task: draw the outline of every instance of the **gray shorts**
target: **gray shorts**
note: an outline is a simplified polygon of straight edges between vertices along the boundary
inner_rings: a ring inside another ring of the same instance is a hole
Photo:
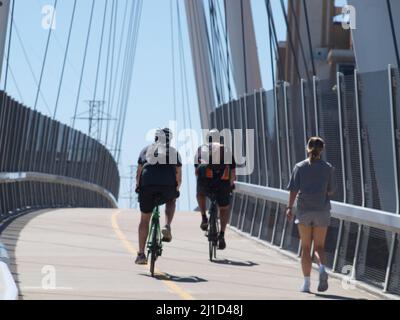
[[[331,213],[329,212],[324,212],[318,211],[320,212],[297,212],[296,215],[296,219],[295,223],[299,225],[301,225],[309,227],[329,227],[331,223]]]

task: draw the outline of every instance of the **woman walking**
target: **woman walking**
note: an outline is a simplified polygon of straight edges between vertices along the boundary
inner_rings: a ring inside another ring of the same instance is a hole
[[[314,137],[309,140],[307,148],[308,158],[295,166],[288,188],[290,192],[289,205],[287,209],[287,216],[290,222],[296,215],[296,223],[298,226],[301,240],[302,252],[302,268],[304,276],[304,283],[301,289],[302,292],[309,293],[311,284],[312,257],[311,248],[314,241],[314,254],[319,266],[319,281],[318,292],[324,292],[328,290],[328,275],[326,271],[325,243],[328,229],[330,225],[331,215],[331,207],[330,198],[335,192],[335,188],[334,169],[332,165],[322,160],[321,157],[325,147],[325,143],[320,137]],[[297,209],[294,215],[293,206],[297,198]]]

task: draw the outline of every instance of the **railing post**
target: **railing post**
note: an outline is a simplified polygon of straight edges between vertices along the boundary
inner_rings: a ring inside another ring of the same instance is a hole
[[[276,128],[277,150],[278,157],[279,183],[279,189],[282,189],[283,184],[282,181],[282,165],[281,158],[280,141],[280,137],[281,131],[280,133],[279,118],[279,111],[277,97],[277,90],[278,86],[277,84],[274,88],[274,94],[275,116]],[[273,243],[275,237],[277,224],[278,220],[279,210],[279,203],[277,203],[274,225],[273,227],[272,242]]]
[[[335,250],[333,263],[332,270],[336,271],[338,262],[340,246],[342,235],[343,230],[344,222],[343,220],[340,220],[338,233]]]
[[[263,148],[263,149],[265,165],[266,184],[268,187],[269,183],[268,168],[267,147],[265,127],[265,120],[264,99],[264,93],[262,89],[260,89],[260,103],[261,107],[262,127]],[[260,238],[265,217],[265,212],[267,204],[266,200],[264,200],[261,219],[260,226],[258,234],[258,238]]]
[[[313,76],[313,96],[314,104],[315,122],[316,134],[318,137],[320,133],[319,126],[319,116],[318,109],[317,90],[317,84],[318,78],[315,76]]]
[[[396,214],[400,214],[399,188],[398,169],[397,167],[398,163],[398,156],[396,143],[397,139],[396,130],[396,124],[394,100],[393,90],[394,86],[392,65],[389,64],[388,69],[389,96],[390,102],[391,127],[392,131],[392,144],[393,152],[394,170],[394,174],[396,189]],[[392,265],[394,254],[396,239],[396,234],[393,233],[389,256],[386,273],[384,287],[384,292],[387,292],[389,285]]]
[[[303,79],[301,79],[301,104],[302,110],[303,124],[304,142],[306,147],[308,141],[307,132],[307,122],[306,118],[305,101],[305,80]],[[305,158],[307,158],[307,152],[306,148],[304,148],[305,152]]]
[[[347,192],[346,171],[346,167],[344,151],[344,139],[343,132],[344,128],[343,123],[342,97],[342,88],[341,77],[344,75],[338,71],[337,76],[337,88],[338,106],[339,128],[340,143],[341,153],[342,175],[343,200],[344,203],[347,203]]]
[[[351,279],[354,280],[356,279],[356,271],[357,267],[358,259],[359,252],[361,239],[362,229],[362,225],[358,224],[358,230],[356,244],[354,257],[353,262],[353,267],[351,275]]]
[[[287,156],[288,168],[288,172],[290,177],[292,169],[291,165],[291,161],[290,140],[289,122],[288,111],[288,99],[287,88],[291,85],[287,82],[283,82],[284,102],[285,115],[286,139]],[[283,228],[280,247],[283,248],[284,245],[284,241],[287,229],[288,220],[286,216],[285,217],[284,226]]]
[[[258,171],[257,180],[258,185],[261,185],[261,176],[260,157],[260,147],[261,147],[259,143],[260,141],[259,136],[260,138],[259,124],[257,103],[259,102],[257,98],[257,90],[254,90],[254,110],[255,126],[256,138],[257,136],[256,143],[256,148],[257,166]],[[256,215],[257,213],[258,203],[259,201],[256,197],[255,206],[253,211],[252,224],[251,222],[250,234],[252,235],[253,233]]]

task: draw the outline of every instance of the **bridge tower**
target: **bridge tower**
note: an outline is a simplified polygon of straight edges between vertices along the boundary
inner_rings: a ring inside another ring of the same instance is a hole
[[[7,31],[8,20],[9,12],[10,0],[0,0],[0,78],[1,80],[3,62],[6,45]]]

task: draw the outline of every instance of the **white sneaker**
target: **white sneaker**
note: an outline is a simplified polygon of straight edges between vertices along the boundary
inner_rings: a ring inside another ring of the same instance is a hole
[[[320,273],[319,281],[318,292],[325,292],[327,291],[329,287],[328,283],[328,279],[329,277],[326,271]]]

